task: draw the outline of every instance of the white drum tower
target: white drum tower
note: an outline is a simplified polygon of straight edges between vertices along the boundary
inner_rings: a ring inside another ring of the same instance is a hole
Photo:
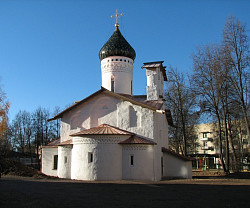
[[[99,57],[101,61],[102,79],[102,87],[107,89],[116,93],[132,95],[133,93],[133,84],[132,86],[133,78],[133,66],[136,55],[135,51],[123,36],[119,29],[118,18],[120,14],[116,13],[116,19],[115,30],[113,34],[101,49],[99,53]]]

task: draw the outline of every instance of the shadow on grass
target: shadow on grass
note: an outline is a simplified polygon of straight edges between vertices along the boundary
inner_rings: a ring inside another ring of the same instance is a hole
[[[248,207],[250,203],[249,194],[250,190],[250,186],[242,185],[231,185],[197,184],[161,184],[157,183],[153,184],[136,184],[102,183],[72,182],[60,182],[59,180],[51,181],[41,180],[43,181],[35,180],[3,179],[0,183],[0,207],[75,207],[160,207],[244,207]]]
[[[193,176],[193,179],[250,179],[250,172],[240,172],[236,173],[231,173],[227,175],[207,175]]]

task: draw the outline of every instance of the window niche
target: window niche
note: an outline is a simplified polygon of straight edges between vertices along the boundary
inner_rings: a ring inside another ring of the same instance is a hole
[[[130,127],[140,127],[140,113],[137,111],[131,106],[129,108],[129,119]]]
[[[137,113],[133,107],[131,105],[129,108],[129,113],[130,127],[137,127]]]

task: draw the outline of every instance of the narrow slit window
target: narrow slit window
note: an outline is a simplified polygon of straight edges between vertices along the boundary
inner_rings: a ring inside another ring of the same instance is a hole
[[[111,91],[114,92],[114,88],[115,82],[113,75],[111,78]]]
[[[93,154],[94,153],[90,152],[88,154],[88,163],[92,163],[93,161]]]
[[[133,83],[131,79],[131,96],[133,93]]]
[[[58,155],[54,155],[53,160],[53,169],[56,170],[57,170],[58,160]]]
[[[133,166],[134,166],[134,155],[130,155],[130,165]]]

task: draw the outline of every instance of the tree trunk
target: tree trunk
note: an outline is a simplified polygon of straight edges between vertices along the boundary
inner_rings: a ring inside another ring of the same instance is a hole
[[[232,164],[232,167],[234,171],[238,172],[239,170],[239,166],[236,153],[235,148],[233,142],[232,128],[230,127],[232,126],[231,121],[229,118],[229,115],[228,118],[228,129],[229,141],[232,151],[232,155],[233,155],[232,159],[234,164]]]
[[[223,153],[222,137],[221,124],[219,113],[218,112],[216,113],[217,117],[218,124],[219,136],[219,141],[220,155],[220,159],[222,164],[223,170],[225,173],[229,173],[228,172],[225,165]]]
[[[225,156],[226,160],[226,165],[227,171],[229,174],[230,166],[230,162],[229,149],[228,134],[227,122],[226,113],[224,116],[224,121],[225,137],[225,142],[226,154],[226,158]]]

